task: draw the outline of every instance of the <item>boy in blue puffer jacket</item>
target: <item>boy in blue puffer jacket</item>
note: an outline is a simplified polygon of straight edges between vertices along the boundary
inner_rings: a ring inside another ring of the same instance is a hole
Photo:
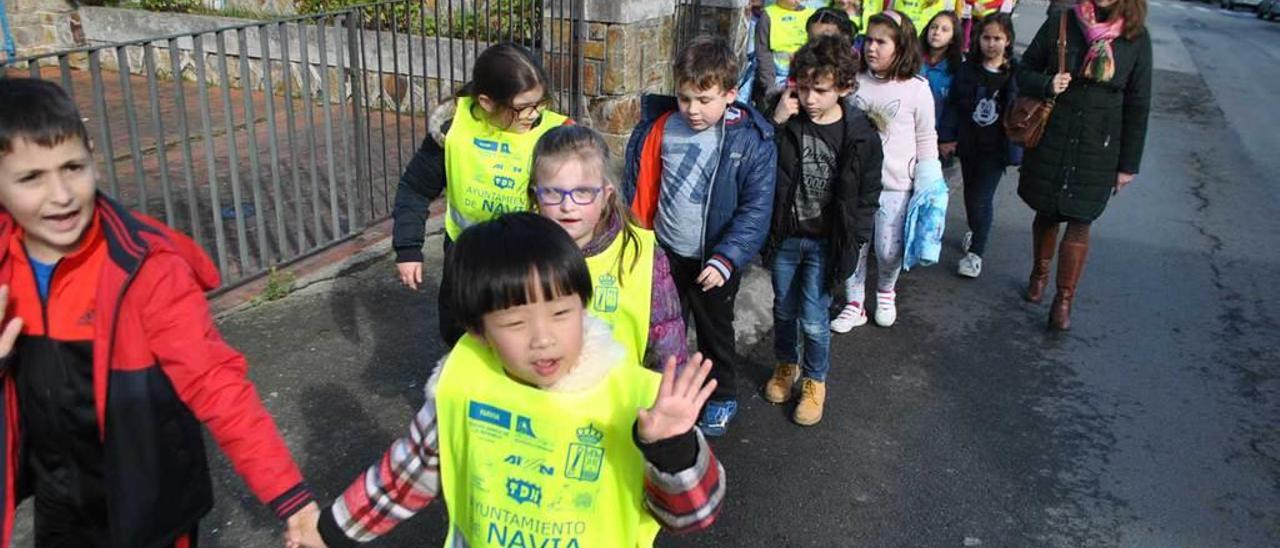
[[[686,313],[692,312],[700,351],[712,360],[717,389],[707,404],[699,424],[706,436],[722,436],[736,411],[736,369],[740,360],[735,348],[734,307],[743,271],[759,252],[767,236],[772,210],[776,173],[776,151],[772,124],[753,108],[737,100],[738,59],[723,39],[709,37],[696,39],[680,52],[674,64],[677,98],[651,96],[644,99],[642,119],[627,145],[623,191],[642,227],[655,229],[658,241],[670,258],[671,272]]]

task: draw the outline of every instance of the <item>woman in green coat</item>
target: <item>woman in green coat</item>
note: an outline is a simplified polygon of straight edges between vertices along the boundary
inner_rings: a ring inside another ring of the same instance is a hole
[[[1024,54],[1018,75],[1020,94],[1043,99],[1055,98],[1056,105],[1039,145],[1026,151],[1018,191],[1023,200],[1037,212],[1033,227],[1034,263],[1025,298],[1033,304],[1041,301],[1056,250],[1059,254],[1057,289],[1049,319],[1051,329],[1069,330],[1071,306],[1088,251],[1090,224],[1101,215],[1110,197],[1130,182],[1139,171],[1145,140],[1151,95],[1152,45],[1144,24],[1147,11],[1147,0],[1087,0],[1046,20]],[[1060,17],[1067,17],[1066,48],[1066,72],[1058,74],[1057,46]],[[1057,237],[1061,223],[1068,224],[1060,245]]]

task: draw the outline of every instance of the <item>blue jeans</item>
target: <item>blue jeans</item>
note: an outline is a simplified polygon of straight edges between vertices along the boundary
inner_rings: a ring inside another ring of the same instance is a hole
[[[969,251],[980,256],[984,254],[993,222],[995,194],[1006,169],[1002,158],[995,154],[988,154],[961,158],[964,201],[968,226],[973,233]]]
[[[803,332],[804,342],[802,370],[805,377],[824,383],[830,366],[830,342],[829,311],[833,296],[826,282],[826,241],[812,238],[793,237],[783,240],[776,252],[772,267],[772,278],[774,290],[774,304],[773,308],[775,356],[779,363],[799,363],[799,348],[798,335]]]

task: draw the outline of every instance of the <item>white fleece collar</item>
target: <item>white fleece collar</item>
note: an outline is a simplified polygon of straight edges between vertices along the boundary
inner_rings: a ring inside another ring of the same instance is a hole
[[[612,370],[620,364],[625,355],[625,349],[616,340],[609,325],[588,313],[584,319],[583,348],[577,365],[563,377],[545,390],[550,392],[569,393],[584,391],[593,388],[605,379]],[[438,363],[428,382],[427,389],[428,395],[434,395],[439,376],[448,357],[447,353]]]

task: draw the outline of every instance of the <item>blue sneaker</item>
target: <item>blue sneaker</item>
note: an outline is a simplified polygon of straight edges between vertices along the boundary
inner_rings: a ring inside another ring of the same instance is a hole
[[[738,409],[738,402],[731,400],[725,401],[708,401],[703,412],[702,416],[697,425],[704,435],[710,437],[719,437],[726,433],[728,424],[736,414]]]

